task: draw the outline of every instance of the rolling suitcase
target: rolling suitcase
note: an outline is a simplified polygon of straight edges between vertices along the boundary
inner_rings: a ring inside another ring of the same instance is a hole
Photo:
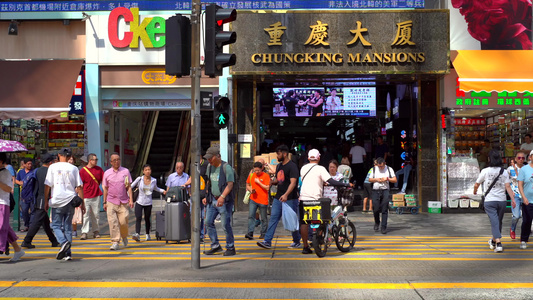
[[[160,240],[165,237],[165,212],[163,204],[163,198],[161,194],[160,196],[161,210],[157,212],[156,213],[156,240]]]
[[[187,187],[178,186],[176,187],[170,187],[166,195],[167,202],[183,202],[188,200],[188,196]]]
[[[165,234],[166,244],[170,241],[177,241],[178,243],[181,241],[186,240],[190,242],[191,236],[191,229],[190,208],[187,202],[167,202],[166,206],[165,225]]]

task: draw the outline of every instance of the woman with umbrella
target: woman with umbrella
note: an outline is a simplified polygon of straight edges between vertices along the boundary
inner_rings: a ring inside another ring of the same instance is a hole
[[[10,172],[4,167],[7,160],[7,155],[4,153],[0,153],[0,252],[9,255],[9,248],[8,243],[12,245],[15,251],[14,257],[9,260],[12,261],[18,261],[25,253],[17,243],[18,238],[11,226],[9,221],[10,217],[10,200],[9,196],[13,189],[13,181]]]

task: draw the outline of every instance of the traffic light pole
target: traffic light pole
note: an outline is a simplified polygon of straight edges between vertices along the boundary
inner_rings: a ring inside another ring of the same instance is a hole
[[[200,79],[201,75],[200,56],[201,7],[201,0],[192,0],[191,23],[191,75],[192,79],[191,86],[191,142],[190,155],[192,159],[190,168],[192,171],[192,215],[191,213],[192,223],[191,252],[191,264],[193,269],[200,269],[200,238],[201,222],[200,189],[199,170],[201,157],[201,126],[200,103]]]

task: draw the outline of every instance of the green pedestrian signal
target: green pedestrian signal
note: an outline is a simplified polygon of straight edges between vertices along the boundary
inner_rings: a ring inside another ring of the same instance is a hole
[[[213,119],[215,128],[222,129],[227,128],[230,121],[230,108],[231,104],[229,98],[225,97],[221,97],[215,102]]]

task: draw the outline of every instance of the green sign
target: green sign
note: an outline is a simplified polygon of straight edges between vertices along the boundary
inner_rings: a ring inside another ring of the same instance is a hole
[[[502,107],[515,108],[519,107],[530,106],[530,102],[533,97],[533,93],[531,92],[517,93],[519,92],[508,92],[506,91],[502,92],[476,92],[466,93],[465,97],[457,97],[455,105],[459,106],[478,107],[495,108]]]

